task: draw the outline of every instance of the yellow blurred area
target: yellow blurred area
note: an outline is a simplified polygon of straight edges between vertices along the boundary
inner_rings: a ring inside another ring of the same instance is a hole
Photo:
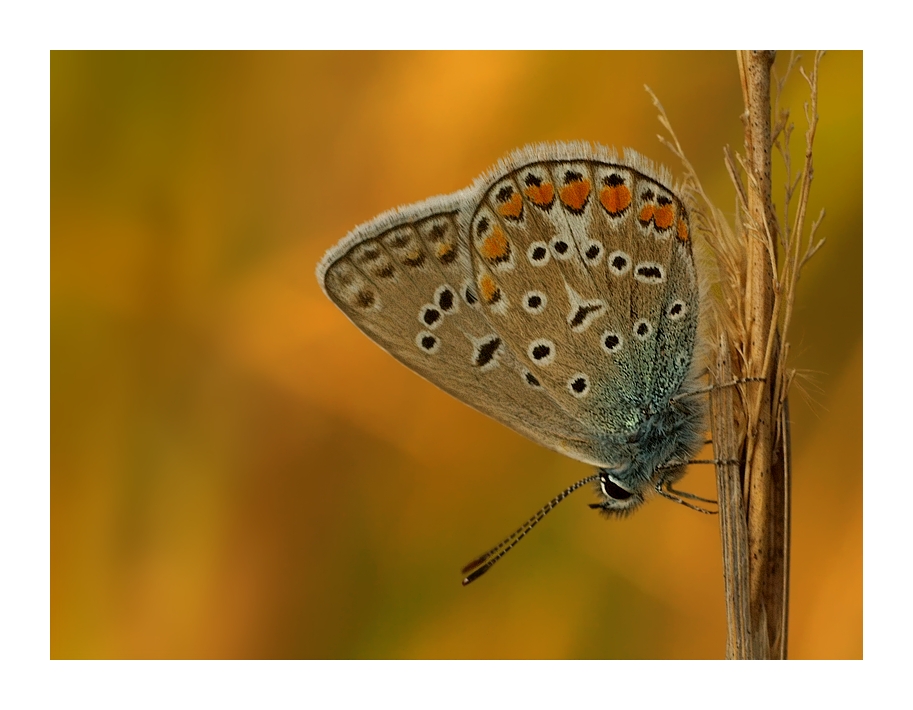
[[[530,142],[580,139],[634,149],[682,174],[673,157],[655,138],[661,129],[644,84],[659,96],[706,188],[725,211],[736,203],[722,161],[724,145],[741,147],[741,93],[733,53],[440,52],[342,53],[54,53],[51,58],[52,340],[51,656],[57,658],[722,658],[726,647],[718,521],[659,499],[626,520],[606,521],[587,508],[591,492],[576,493],[490,574],[464,590],[458,569],[507,534],[561,489],[588,473],[587,467],[547,451],[458,402],[403,367],[356,329],[322,294],[313,274],[320,256],[357,224],[390,207],[461,189],[511,150]],[[791,340],[794,366],[808,373],[792,397],[794,468],[791,657],[862,658],[862,54],[834,52],[823,61],[811,216],[826,206],[825,245],[803,274]],[[801,160],[807,85],[796,73],[784,95],[795,122],[793,161]],[[712,496],[714,471],[695,465],[686,477],[687,490]]]

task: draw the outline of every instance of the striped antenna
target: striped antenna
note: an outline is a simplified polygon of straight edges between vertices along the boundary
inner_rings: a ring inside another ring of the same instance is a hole
[[[465,586],[477,579],[490,569],[496,563],[522,539],[553,509],[563,500],[579,488],[598,479],[600,475],[598,472],[577,482],[563,491],[547,503],[533,516],[522,525],[513,533],[492,549],[472,561],[460,571],[464,574],[468,574],[461,583]]]

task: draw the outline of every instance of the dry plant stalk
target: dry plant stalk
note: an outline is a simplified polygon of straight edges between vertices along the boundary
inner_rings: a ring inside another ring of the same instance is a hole
[[[806,107],[805,162],[794,176],[788,147],[793,128],[788,111],[779,107],[783,88],[800,57],[792,56],[783,77],[774,83],[776,122],[771,126],[771,74],[774,52],[738,52],[744,102],[745,156],[734,156],[727,147],[724,160],[736,191],[736,225],[730,226],[722,212],[711,203],[684,153],[659,102],[652,97],[672,141],[659,137],[683,162],[686,174],[685,187],[694,199],[695,222],[712,253],[719,275],[712,298],[716,319],[716,357],[711,369],[716,384],[711,393],[713,442],[716,459],[728,624],[727,657],[737,659],[787,658],[788,627],[790,503],[790,443],[787,393],[796,372],[785,367],[789,348],[787,337],[800,271],[824,242],[814,237],[825,213],[807,227],[807,208],[813,173],[813,146],[817,122],[818,71],[823,52],[816,53],[810,75],[799,69],[811,92]],[[778,150],[787,173],[782,215],[778,221],[771,195],[771,149]]]

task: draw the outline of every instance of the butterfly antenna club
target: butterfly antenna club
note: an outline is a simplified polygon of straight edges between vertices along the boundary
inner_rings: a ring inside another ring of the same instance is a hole
[[[476,558],[464,567],[461,572],[468,575],[461,581],[464,587],[479,578],[499,561],[553,509],[573,492],[586,485],[595,481],[599,478],[599,472],[577,482],[567,488],[551,500],[513,533],[492,549]]]

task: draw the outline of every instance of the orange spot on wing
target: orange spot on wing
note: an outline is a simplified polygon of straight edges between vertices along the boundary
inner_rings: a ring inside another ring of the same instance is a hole
[[[647,223],[653,219],[654,215],[654,206],[651,204],[646,204],[642,209],[638,219],[643,223]]]
[[[499,289],[497,285],[489,275],[485,274],[479,279],[479,285],[482,297],[487,303],[491,303],[495,301],[496,297],[499,293]]]
[[[514,192],[510,200],[507,202],[499,206],[499,210],[500,214],[506,217],[519,218],[522,212],[522,198],[519,193]]]
[[[454,249],[454,245],[450,243],[443,243],[437,246],[437,257],[442,260],[445,259],[453,253]]]
[[[687,224],[684,219],[679,219],[677,226],[677,237],[680,241],[684,242],[688,241],[689,237],[689,229]]]
[[[630,189],[623,185],[617,186],[607,186],[602,189],[600,196],[600,201],[609,214],[616,215],[626,209],[630,204],[632,200]]]
[[[535,204],[541,207],[547,207],[553,202],[554,196],[554,189],[552,183],[545,183],[541,185],[535,185],[529,186],[525,189],[525,193],[530,200]]]
[[[559,195],[562,202],[572,210],[578,211],[584,206],[590,193],[591,186],[589,180],[577,180],[561,188]]]
[[[674,223],[674,210],[672,204],[668,204],[662,206],[655,211],[654,216],[654,222],[657,228],[662,229],[667,229]]]
[[[490,261],[496,261],[508,257],[510,252],[510,246],[508,241],[501,228],[495,225],[490,235],[484,241],[481,246],[480,251],[483,257]]]

